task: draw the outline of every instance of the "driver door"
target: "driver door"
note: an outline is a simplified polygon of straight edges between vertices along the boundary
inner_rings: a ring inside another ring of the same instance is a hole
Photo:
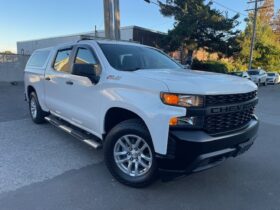
[[[93,133],[98,132],[99,128],[99,123],[100,97],[100,88],[97,81],[95,85],[89,78],[82,76],[74,75],[71,73],[68,78],[72,83],[68,90],[71,97],[69,97],[69,103],[71,103],[71,120],[73,123],[86,130],[93,132]],[[99,76],[101,72],[100,64],[94,51],[91,46],[85,45],[78,45],[74,47],[74,55],[72,69],[75,64],[88,64],[95,65],[95,69],[97,67]]]

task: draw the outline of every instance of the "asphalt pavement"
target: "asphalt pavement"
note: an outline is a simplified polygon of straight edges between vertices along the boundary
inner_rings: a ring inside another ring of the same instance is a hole
[[[60,130],[49,124],[36,125],[30,120],[26,102],[24,102],[23,91],[23,84],[13,86],[7,83],[0,83],[0,210],[44,210],[61,209],[65,210],[120,209],[186,209],[225,210],[229,209],[250,210],[276,210],[280,209],[280,89],[280,85],[274,86],[261,87],[259,91],[259,104],[256,112],[260,119],[260,126],[259,135],[254,145],[248,152],[237,158],[228,160],[219,166],[203,172],[180,178],[170,182],[164,182],[158,181],[150,187],[143,189],[135,189],[124,186],[113,179],[104,164],[102,150],[98,151],[92,149]]]

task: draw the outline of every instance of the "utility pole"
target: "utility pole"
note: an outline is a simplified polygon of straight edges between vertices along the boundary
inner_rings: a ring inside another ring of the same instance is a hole
[[[120,40],[121,36],[120,38],[120,15],[119,4],[119,0],[114,0],[114,35],[116,40]]]
[[[254,11],[253,29],[253,33],[251,41],[250,52],[249,64],[248,69],[249,71],[252,67],[253,57],[253,52],[255,44],[256,34],[257,19],[258,15],[258,11],[261,9],[267,8],[273,6],[273,5],[266,6],[260,7],[258,7],[258,3],[266,1],[264,0],[254,0],[256,1],[251,1],[247,2],[248,4],[253,3],[255,4],[254,9],[249,9],[245,11]]]
[[[256,33],[257,16],[258,10],[258,0],[255,0],[254,16],[253,30],[253,34],[251,42],[250,53],[249,63],[249,67],[248,70],[252,69],[253,53],[255,43]]]
[[[94,36],[97,37],[98,36],[97,33],[97,26],[95,24],[94,31]]]
[[[103,0],[104,4],[104,16],[105,34],[105,38],[110,39],[115,39],[119,40],[120,38],[120,19],[119,4],[119,0]]]
[[[111,17],[110,19],[111,16],[109,8],[110,2],[110,0],[103,0],[104,6],[104,22],[105,34],[105,38],[109,39],[111,38],[110,35],[111,34],[110,31],[110,21]]]

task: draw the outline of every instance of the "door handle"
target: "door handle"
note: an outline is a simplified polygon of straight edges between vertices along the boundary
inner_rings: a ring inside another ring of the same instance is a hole
[[[45,77],[46,82],[47,81],[50,81],[51,80],[50,77]]]
[[[66,84],[68,85],[72,85],[75,84],[71,81],[66,81]]]

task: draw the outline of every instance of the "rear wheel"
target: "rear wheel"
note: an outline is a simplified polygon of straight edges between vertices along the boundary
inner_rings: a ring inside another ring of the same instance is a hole
[[[104,145],[105,162],[112,175],[120,182],[126,185],[134,187],[144,187],[152,183],[156,179],[157,175],[157,166],[154,154],[154,151],[150,135],[147,129],[140,120],[135,119],[122,122],[113,128],[109,133],[106,138]]]
[[[32,120],[37,124],[40,124],[45,122],[44,117],[48,115],[48,113],[42,110],[38,100],[37,96],[35,92],[31,92],[29,96],[29,109]]]

